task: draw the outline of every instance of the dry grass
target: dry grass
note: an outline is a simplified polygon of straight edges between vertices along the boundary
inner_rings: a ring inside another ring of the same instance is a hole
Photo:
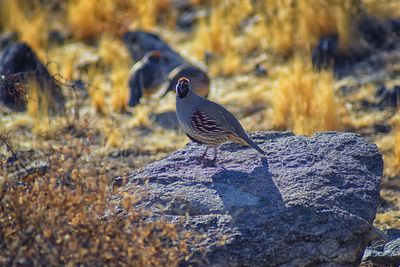
[[[132,63],[129,55],[127,50],[121,41],[111,36],[111,35],[106,34],[101,37],[99,45],[99,54],[102,60],[102,64],[103,64],[105,68],[110,69],[110,76],[112,89],[111,96],[111,105],[115,111],[120,112],[125,111],[128,102],[129,92],[128,88],[129,71]]]
[[[192,50],[196,57],[203,59],[206,53],[206,52],[214,54],[217,58],[212,63],[210,70],[211,74],[215,75],[219,74],[224,75],[230,75],[239,71],[241,67],[240,44],[237,39],[236,34],[238,30],[239,23],[248,15],[252,12],[252,6],[249,0],[242,0],[233,2],[223,0],[225,1],[217,1],[212,3],[212,12],[208,20],[201,21],[197,29],[193,43]]]
[[[69,0],[67,7],[67,15],[70,28],[75,37],[80,39],[85,38],[91,38],[96,36],[103,32],[110,32],[119,35],[131,28],[141,28],[147,30],[152,30],[155,28],[159,15],[170,7],[170,1],[166,0],[117,0],[113,1],[103,0]]]
[[[318,41],[321,36],[337,33],[339,37],[341,47],[345,47],[350,43],[351,31],[351,22],[355,20],[354,14],[358,6],[352,5],[351,1],[341,0],[324,0],[311,2],[304,0],[295,2],[288,0],[278,1],[266,0],[262,9],[265,14],[267,19],[268,39],[271,48],[278,53],[284,56],[288,56],[295,50],[309,52]]]
[[[18,33],[20,41],[27,43],[37,54],[41,60],[46,61],[47,58],[45,53],[48,45],[49,19],[49,12],[36,1],[30,3],[25,1],[19,1],[0,1],[0,8],[5,15],[5,18],[2,22],[4,28],[9,31]]]
[[[386,1],[378,0],[365,0],[361,1],[363,2],[366,8],[368,14],[382,18],[396,18],[400,16],[400,2],[396,0],[384,0]]]
[[[393,128],[392,132],[393,144],[393,157],[392,161],[394,173],[398,175],[400,175],[400,112],[397,112],[397,113],[391,120]]]
[[[122,67],[114,67],[112,74],[111,72],[112,88],[113,92],[112,95],[111,104],[114,110],[118,112],[122,112],[126,110],[127,105],[129,96],[129,92],[127,79],[129,71],[129,69]]]
[[[18,182],[7,178],[8,173],[2,169],[0,174],[4,176],[0,190],[0,213],[2,248],[0,252],[0,264],[4,266],[13,265],[36,266],[82,265],[95,266],[164,266],[176,266],[179,258],[187,254],[186,243],[178,239],[178,233],[174,226],[164,222],[143,222],[149,213],[134,208],[135,203],[140,199],[139,195],[114,192],[110,177],[104,168],[87,168],[86,156],[91,154],[89,146],[85,145],[90,140],[77,140],[69,136],[66,143],[48,148],[50,169],[45,173],[33,173]],[[119,202],[110,201],[111,194],[118,198]],[[115,214],[118,209],[121,215]]]
[[[398,230],[400,227],[400,211],[391,211],[380,214],[377,214],[376,219],[374,223],[375,224],[381,229],[397,228]]]
[[[33,119],[33,132],[40,135],[45,135],[50,134],[51,128],[51,124],[50,126],[51,121],[49,115],[49,108],[50,100],[49,95],[44,92],[40,90],[39,86],[36,82],[32,81],[29,84],[29,94],[27,104],[27,112],[29,116]]]
[[[341,123],[339,117],[340,106],[334,94],[334,81],[333,74],[327,71],[319,73],[313,70],[311,64],[303,62],[300,58],[295,58],[287,68],[283,68],[279,74],[273,89],[272,104],[272,118],[274,126],[279,129],[289,129],[298,134],[304,134],[308,135],[318,131],[335,130],[340,129]]]
[[[400,173],[400,130],[399,126],[397,126],[394,133],[394,165],[395,169],[399,175]]]
[[[67,16],[70,29],[76,38],[86,38],[93,37],[97,35],[103,31],[103,26],[101,21],[97,14],[97,5],[98,1],[69,0],[67,8]]]
[[[206,52],[214,54],[216,58],[211,64],[210,71],[213,75],[229,75],[243,71],[243,58],[255,50],[271,50],[286,57],[292,54],[295,50],[308,54],[318,41],[320,37],[335,33],[339,34],[340,47],[344,49],[350,44],[353,31],[351,25],[357,19],[354,15],[358,7],[345,0],[330,0],[309,2],[305,0],[295,2],[290,0],[275,1],[271,0],[255,3],[254,6],[247,0],[233,2],[225,1],[211,2],[212,12],[209,18],[200,22],[196,31],[191,50],[197,58],[204,58]],[[250,14],[257,14],[259,18],[257,22],[243,28],[239,24]]]

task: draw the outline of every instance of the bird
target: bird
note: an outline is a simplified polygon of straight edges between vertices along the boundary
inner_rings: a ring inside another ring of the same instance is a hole
[[[211,162],[215,166],[217,159],[217,149],[220,144],[230,141],[237,143],[244,146],[250,146],[262,154],[266,154],[247,134],[237,119],[226,109],[222,106],[216,103],[202,97],[195,93],[191,88],[189,78],[183,77],[178,80],[176,87],[176,111],[178,120],[181,127],[187,136],[194,142],[206,145],[206,149],[200,158],[201,160],[206,157],[208,149],[212,147],[214,151],[214,157]]]
[[[149,95],[155,92],[159,87],[165,80],[165,72],[162,65],[164,60],[163,56],[161,52],[157,50],[149,52],[138,62],[133,66],[129,73],[129,81],[130,95],[128,105],[132,107],[138,104],[143,95]]]
[[[198,67],[189,64],[185,64],[179,66],[175,68],[168,74],[166,86],[163,88],[163,92],[161,98],[168,94],[171,91],[175,91],[175,87],[179,78],[186,77],[191,80],[191,86],[193,91],[197,94],[203,97],[207,98],[209,94],[210,81],[209,77],[205,71]]]

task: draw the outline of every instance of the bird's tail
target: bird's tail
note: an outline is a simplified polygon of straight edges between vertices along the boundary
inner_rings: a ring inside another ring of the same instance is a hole
[[[249,145],[260,153],[264,155],[267,153],[259,147],[254,141],[249,138],[247,139],[249,140],[245,140]]]
[[[264,155],[267,153],[261,149],[257,144],[246,135],[247,136],[240,137],[235,134],[235,135],[231,137],[233,137],[234,141],[242,145],[246,146],[250,146],[256,150],[260,153]]]

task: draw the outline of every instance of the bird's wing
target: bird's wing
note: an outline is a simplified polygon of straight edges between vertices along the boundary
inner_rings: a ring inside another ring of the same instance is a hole
[[[237,131],[236,128],[241,128],[240,124],[239,123],[233,115],[222,106],[218,104],[198,96],[199,101],[203,107],[202,111],[206,114],[205,115],[217,122],[218,125],[222,128],[224,132],[229,132],[234,133]]]
[[[202,134],[211,135],[218,135],[227,132],[225,128],[215,119],[208,115],[200,109],[196,109],[194,113],[191,115],[190,120],[193,127],[196,131]]]

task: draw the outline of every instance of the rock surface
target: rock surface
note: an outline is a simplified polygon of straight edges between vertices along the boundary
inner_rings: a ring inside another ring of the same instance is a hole
[[[399,239],[393,240],[384,245],[379,246],[374,248],[368,248],[365,253],[364,256],[364,261],[366,262],[370,262],[376,266],[399,266],[400,264],[400,237]]]
[[[204,148],[193,143],[162,160],[151,164],[131,174],[129,182],[120,189],[134,194],[137,189],[145,192],[139,206],[151,210],[153,214],[153,219],[163,219],[179,225],[194,233],[200,233],[203,239],[193,247],[193,255],[180,265],[211,266],[355,266],[360,263],[364,250],[368,243],[371,229],[379,199],[379,191],[383,165],[382,157],[376,146],[369,143],[359,135],[350,133],[319,133],[310,138],[289,133],[269,132],[259,132],[251,136],[268,154],[262,158],[255,150],[228,143],[220,146],[217,167],[208,167],[197,161]]]
[[[363,258],[363,262],[365,266],[400,266],[400,229],[389,229],[384,232],[389,239],[389,241],[382,244],[382,242],[376,242],[376,244],[369,247],[365,250]]]

